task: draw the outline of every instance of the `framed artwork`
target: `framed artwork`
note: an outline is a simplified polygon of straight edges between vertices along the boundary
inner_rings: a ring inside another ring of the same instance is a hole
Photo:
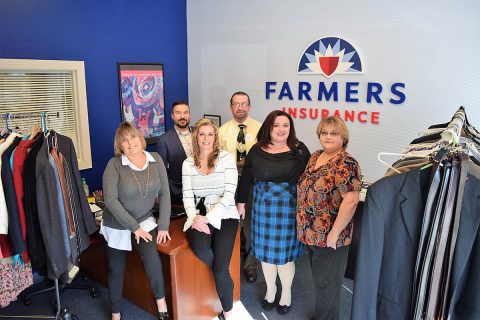
[[[140,131],[146,140],[147,144],[151,144],[156,143],[161,135],[165,133],[165,109],[164,86],[164,69],[163,64],[151,63],[118,63],[118,73],[120,97],[121,109],[121,120],[130,122]]]
[[[216,115],[204,114],[204,118],[211,120],[218,128],[221,126],[221,117],[220,115]]]

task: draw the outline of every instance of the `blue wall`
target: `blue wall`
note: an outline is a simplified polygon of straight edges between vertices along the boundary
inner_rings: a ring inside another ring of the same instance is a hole
[[[89,123],[93,168],[80,173],[86,178],[91,190],[101,187],[101,178],[107,162],[113,155],[113,137],[120,120],[120,108],[117,71],[117,62],[155,62],[164,64],[165,72],[166,115],[167,127],[172,127],[169,107],[173,101],[180,99],[188,100],[186,5],[186,0],[144,0],[140,1],[122,0],[0,0],[0,58],[21,59],[70,60],[84,60],[85,66]]]

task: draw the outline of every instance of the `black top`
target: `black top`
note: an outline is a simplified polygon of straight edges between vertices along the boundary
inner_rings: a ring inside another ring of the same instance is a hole
[[[303,142],[299,142],[297,147],[287,152],[273,154],[264,151],[256,144],[252,147],[247,155],[241,178],[238,188],[237,202],[246,203],[252,184],[256,181],[287,182],[296,184],[300,176],[303,172],[310,157],[310,152]]]
[[[24,163],[23,179],[24,185],[24,203],[27,232],[27,245],[30,259],[33,270],[38,271],[39,274],[44,275],[46,274],[46,252],[39,224],[36,202],[36,175],[35,171],[36,157],[43,144],[44,138],[43,134],[40,134],[37,141],[33,143]]]

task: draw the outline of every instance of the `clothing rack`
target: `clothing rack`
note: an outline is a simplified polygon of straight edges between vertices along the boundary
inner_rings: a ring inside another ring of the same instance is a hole
[[[62,309],[60,294],[60,288],[58,278],[54,280],[54,287],[49,287],[29,293],[25,296],[30,296],[43,293],[54,290],[55,292],[57,309],[55,316],[45,315],[0,315],[0,318],[4,318],[13,319],[17,318],[26,319],[44,319],[67,320],[77,320],[77,317],[69,312],[68,308]],[[61,114],[58,112],[49,113],[45,112],[26,112],[22,113],[8,113],[0,114],[0,121],[5,121],[5,125],[7,130],[11,131],[11,119],[31,119],[40,118],[41,122],[41,127],[43,132],[47,131],[47,124],[49,117],[54,116],[58,118]],[[99,295],[93,289],[91,293],[93,297]]]
[[[466,116],[464,108],[460,107],[458,111],[455,113],[447,127],[441,134],[442,139],[450,144],[454,143],[454,145],[458,144],[465,122]]]
[[[49,123],[49,119],[52,117],[60,118],[60,112],[53,112],[49,113],[45,112],[24,112],[22,113],[6,113],[0,114],[0,122],[4,122],[7,129],[11,130],[11,121],[18,119],[36,119],[40,118],[42,131],[47,131],[47,124]]]
[[[436,158],[442,158],[445,152],[455,151],[461,141],[462,133],[465,129],[469,134],[471,129],[469,125],[465,110],[463,106],[461,106],[452,117],[450,122],[445,124],[445,128],[441,131],[440,135],[442,143],[440,149],[428,155],[418,154],[414,152],[402,153],[380,152],[377,156],[378,161],[385,165],[390,169],[400,174],[400,171],[390,165],[381,158],[384,156],[398,156],[403,158],[412,157],[420,157],[431,158],[434,162],[438,162]],[[465,148],[478,159],[480,159],[480,152],[467,141],[463,141],[465,144]]]
[[[404,157],[389,167],[401,174],[384,177],[370,186],[363,214],[356,269],[354,294],[352,302],[352,319],[391,317],[414,319],[453,319],[478,318],[478,310],[474,308],[478,292],[474,286],[480,276],[478,271],[479,259],[476,253],[479,243],[478,215],[474,214],[479,193],[480,169],[480,134],[469,122],[464,108],[460,106],[449,122],[430,125],[423,136],[414,139],[404,150],[410,151],[396,155]],[[472,310],[471,314],[463,314],[462,310]],[[398,263],[402,263],[402,268],[394,268]],[[432,165],[432,170],[423,170]],[[395,293],[390,290],[395,285]],[[421,159],[428,156],[428,160]],[[388,295],[381,295],[389,291]]]

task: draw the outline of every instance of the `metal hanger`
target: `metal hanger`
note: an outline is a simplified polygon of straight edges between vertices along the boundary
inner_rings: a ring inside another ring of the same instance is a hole
[[[398,173],[400,173],[402,172],[393,167],[382,159],[381,160],[381,156],[398,156],[403,158],[401,159],[404,159],[408,157],[430,158],[430,155],[419,155],[412,152],[410,153],[397,153],[383,152],[379,152],[377,156],[378,161],[380,162],[389,168],[393,170]]]

